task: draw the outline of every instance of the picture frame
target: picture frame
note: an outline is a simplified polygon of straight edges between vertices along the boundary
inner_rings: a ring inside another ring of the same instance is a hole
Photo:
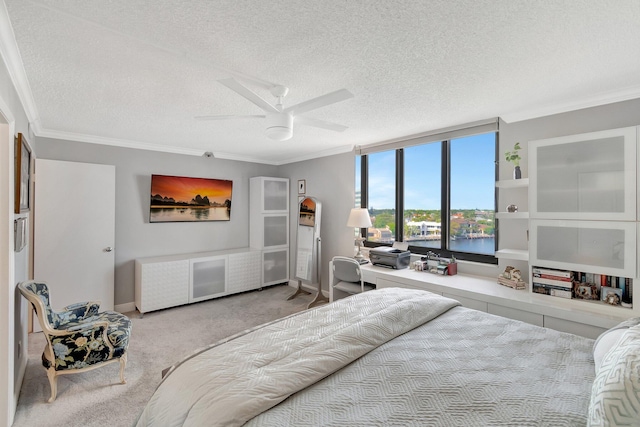
[[[618,288],[608,287],[601,287],[601,301],[613,305],[620,305],[622,297],[622,289]]]
[[[221,221],[231,221],[233,181],[223,179],[179,176],[151,174],[149,223]]]
[[[28,212],[30,209],[30,175],[31,153],[31,149],[28,143],[25,139],[22,133],[18,133],[15,139],[15,207],[14,212],[17,214]]]
[[[298,194],[302,194],[302,195],[306,193],[306,180],[302,179],[304,180],[298,180]]]
[[[591,283],[580,283],[576,282],[574,286],[574,299],[595,300],[599,300],[600,296],[596,285]]]

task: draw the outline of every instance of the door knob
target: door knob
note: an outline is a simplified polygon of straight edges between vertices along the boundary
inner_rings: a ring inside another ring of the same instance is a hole
[[[111,246],[107,247],[103,250],[106,252],[111,252],[113,251],[113,247],[109,247]]]

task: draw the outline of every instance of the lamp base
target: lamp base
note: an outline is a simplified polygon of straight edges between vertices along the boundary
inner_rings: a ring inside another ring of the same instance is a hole
[[[357,239],[358,247],[358,251],[354,258],[360,265],[365,264],[369,262],[364,256],[361,251],[361,246],[364,239],[360,238]]]

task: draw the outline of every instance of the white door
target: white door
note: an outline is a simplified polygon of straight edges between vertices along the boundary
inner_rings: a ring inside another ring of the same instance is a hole
[[[35,159],[34,234],[34,279],[46,282],[49,286],[53,309],[59,309],[75,302],[88,301],[101,301],[101,311],[114,309],[114,253],[115,231],[115,166],[39,159]],[[40,330],[38,321],[34,318],[34,330]]]

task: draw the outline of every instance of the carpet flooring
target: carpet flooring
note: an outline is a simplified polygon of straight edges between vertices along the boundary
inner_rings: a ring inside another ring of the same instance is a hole
[[[58,394],[54,403],[45,403],[51,394],[46,373],[41,363],[41,355],[46,342],[42,333],[29,334],[28,349],[28,362],[13,427],[52,426],[133,426],[160,381],[162,371],[199,348],[246,329],[305,309],[315,296],[303,294],[288,302],[286,298],[295,291],[285,284],[265,289],[149,313],[140,319],[137,312],[127,313],[132,321],[132,332],[128,353],[128,361],[125,373],[127,384],[119,384],[119,364],[113,364],[87,372],[58,377]]]

